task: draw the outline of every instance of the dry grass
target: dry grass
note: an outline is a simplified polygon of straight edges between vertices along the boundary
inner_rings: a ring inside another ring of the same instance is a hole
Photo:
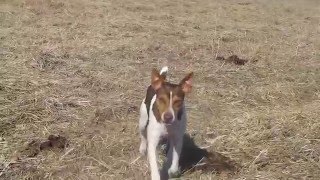
[[[39,0],[11,1],[0,1],[0,78],[0,178],[13,179],[149,179],[146,157],[131,163],[138,157],[137,110],[149,80],[150,69],[167,63],[171,69],[170,79],[175,82],[191,69],[196,73],[194,93],[187,98],[189,115],[188,130],[197,145],[211,152],[217,152],[239,164],[239,170],[233,174],[197,171],[185,173],[182,179],[317,179],[320,175],[320,84],[320,28],[320,3],[316,0],[247,0],[239,1],[231,0],[157,1],[135,0],[104,1],[100,0]],[[42,151],[34,157],[28,157],[24,146],[33,140],[43,140],[53,133],[67,137],[70,146],[63,150]],[[240,66],[216,60],[218,56],[229,56],[234,54],[248,60],[247,64]]]

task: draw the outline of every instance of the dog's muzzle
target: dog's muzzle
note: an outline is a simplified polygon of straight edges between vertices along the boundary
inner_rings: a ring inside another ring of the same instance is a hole
[[[164,119],[164,123],[167,124],[171,124],[173,121],[174,117],[172,113],[170,112],[166,112],[163,117]]]

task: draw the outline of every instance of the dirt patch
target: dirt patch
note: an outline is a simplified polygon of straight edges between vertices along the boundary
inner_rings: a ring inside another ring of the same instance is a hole
[[[68,145],[67,143],[67,139],[65,137],[58,135],[59,136],[51,135],[48,138],[48,140],[41,143],[40,146],[40,150],[52,149],[54,148],[63,149]]]
[[[244,6],[252,4],[253,3],[247,2],[242,2],[237,4],[242,5]]]
[[[22,150],[21,154],[22,154],[28,157],[34,157],[39,154],[40,150],[40,142],[35,141],[37,140],[32,140],[31,142],[27,144],[26,148],[23,150]]]
[[[34,157],[40,153],[40,151],[47,150],[59,149],[63,149],[68,145],[67,140],[65,137],[58,135],[50,135],[47,140],[43,141],[36,140],[32,140],[31,142],[27,144],[26,148],[21,152],[22,154],[28,157]]]
[[[236,65],[244,65],[249,61],[245,59],[241,59],[236,55],[232,55],[225,59],[223,56],[220,56],[216,57],[216,60],[224,61],[228,63],[232,63]]]

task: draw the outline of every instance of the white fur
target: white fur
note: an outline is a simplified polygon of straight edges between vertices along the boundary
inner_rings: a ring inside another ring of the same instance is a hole
[[[167,74],[168,72],[168,66],[166,66],[162,67],[162,69],[160,71],[161,76],[163,74]]]
[[[170,97],[169,104],[170,102],[168,111],[173,115],[173,119],[172,122],[176,120],[175,118],[175,114],[173,108],[172,96],[172,92],[170,92]],[[164,119],[164,114],[167,112],[163,112],[161,116],[162,119]]]
[[[162,137],[168,137],[169,146],[170,148],[168,152],[167,161],[165,167],[167,171],[169,176],[179,173],[179,160],[181,152],[183,142],[183,138],[186,128],[186,118],[185,107],[183,103],[182,110],[182,115],[180,120],[175,119],[171,125],[166,125],[157,121],[152,109],[154,103],[156,99],[156,94],[152,99],[150,104],[149,119],[149,123],[147,127],[146,126],[148,119],[147,109],[143,99],[140,109],[140,115],[139,128],[140,132],[141,142],[139,150],[142,155],[148,154],[148,158],[150,166],[151,172],[151,180],[160,180],[160,175],[157,158],[157,154],[156,150],[159,143]]]

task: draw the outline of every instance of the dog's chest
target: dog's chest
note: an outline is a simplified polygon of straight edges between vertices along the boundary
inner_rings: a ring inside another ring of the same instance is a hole
[[[169,136],[169,132],[167,128],[166,129],[165,125],[161,124],[157,124],[158,126],[153,126],[154,127],[155,127],[155,131],[158,131],[160,135],[161,138],[167,138]],[[149,128],[152,128],[152,125],[151,127]]]
[[[166,138],[164,139],[170,138],[177,135],[177,133],[180,133],[181,129],[180,125],[182,124],[179,124],[183,122],[175,122],[174,124],[169,126],[163,125],[160,126],[158,130],[160,133],[161,138]]]

